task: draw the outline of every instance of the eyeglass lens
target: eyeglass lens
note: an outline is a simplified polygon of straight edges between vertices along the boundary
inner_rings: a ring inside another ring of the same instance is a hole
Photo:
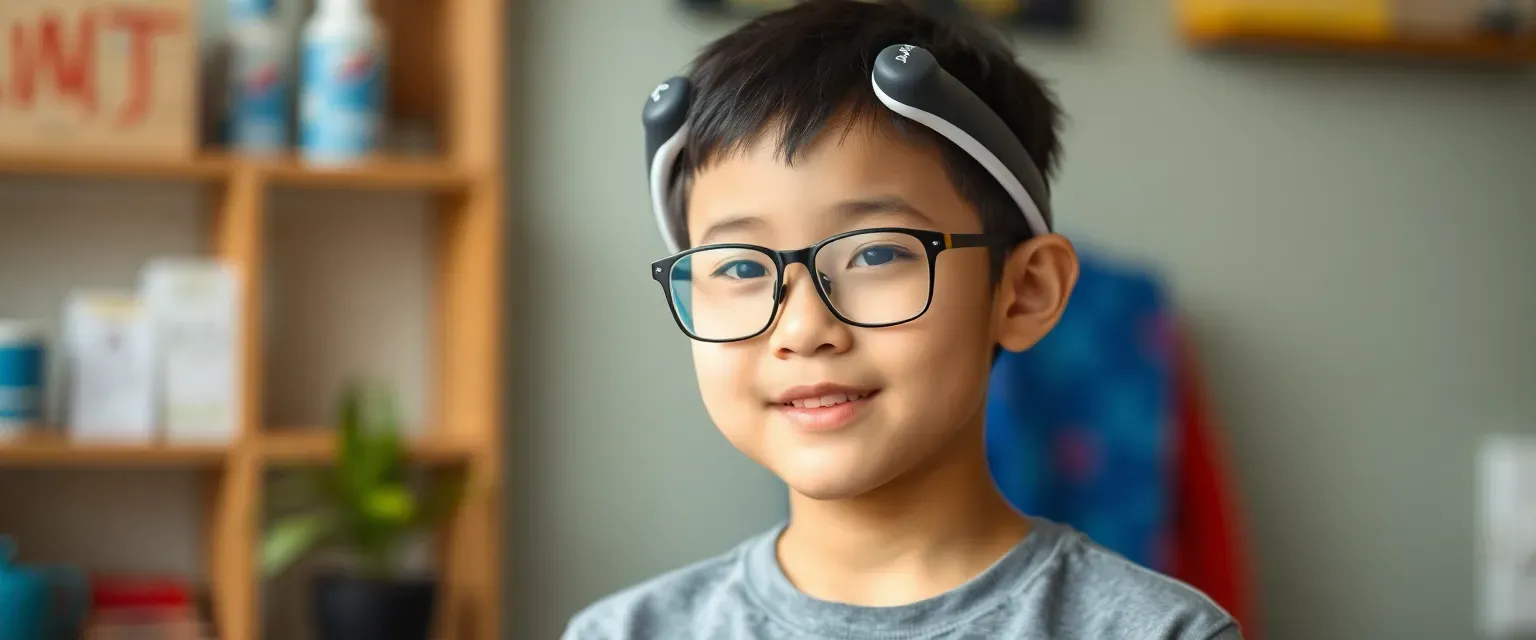
[[[927,252],[918,239],[902,233],[876,232],[843,237],[823,246],[814,257],[819,284],[835,312],[849,322],[865,325],[885,325],[908,321],[920,315],[927,304],[932,284]],[[779,279],[778,268],[769,254],[746,248],[709,248],[683,257],[673,265],[669,280],[674,309],[681,324],[699,339],[725,341],[749,337],[762,331],[772,322],[775,311],[774,288]]]

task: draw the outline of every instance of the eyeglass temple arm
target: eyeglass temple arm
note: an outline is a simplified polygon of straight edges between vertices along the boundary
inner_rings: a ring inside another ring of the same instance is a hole
[[[944,234],[945,248],[995,247],[1012,245],[1023,240],[1014,240],[1007,237],[995,234]]]

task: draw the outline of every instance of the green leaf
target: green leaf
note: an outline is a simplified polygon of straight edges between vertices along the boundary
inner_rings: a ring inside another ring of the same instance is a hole
[[[285,518],[275,523],[269,530],[263,541],[262,556],[263,571],[268,575],[275,575],[284,571],[294,562],[317,546],[334,528],[335,521],[324,514],[306,514]]]
[[[364,426],[373,444],[373,466],[367,471],[374,482],[390,482],[399,480],[403,467],[403,449],[401,441],[400,413],[396,394],[379,388],[372,407],[371,420],[364,422]]]
[[[403,485],[389,485],[374,488],[365,498],[364,510],[371,518],[384,524],[400,526],[412,521],[417,511],[416,498]]]
[[[362,414],[364,397],[361,383],[352,380],[343,390],[338,419],[338,453],[342,468],[346,467],[349,460],[355,459],[360,448]]]
[[[355,381],[348,386],[342,404],[340,430],[342,444],[338,466],[345,485],[354,497],[365,496],[374,486],[399,479],[403,456],[400,439],[395,394],[381,387],[375,388]]]

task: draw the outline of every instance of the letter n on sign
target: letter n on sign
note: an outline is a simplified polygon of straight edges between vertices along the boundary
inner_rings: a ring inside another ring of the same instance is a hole
[[[0,0],[0,151],[183,158],[196,153],[198,125],[197,94],[197,29],[193,0]]]

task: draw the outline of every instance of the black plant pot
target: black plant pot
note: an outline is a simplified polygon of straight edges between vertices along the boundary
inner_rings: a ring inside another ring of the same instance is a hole
[[[314,613],[319,640],[429,640],[437,593],[437,583],[432,580],[380,580],[333,573],[316,575],[313,583]]]

